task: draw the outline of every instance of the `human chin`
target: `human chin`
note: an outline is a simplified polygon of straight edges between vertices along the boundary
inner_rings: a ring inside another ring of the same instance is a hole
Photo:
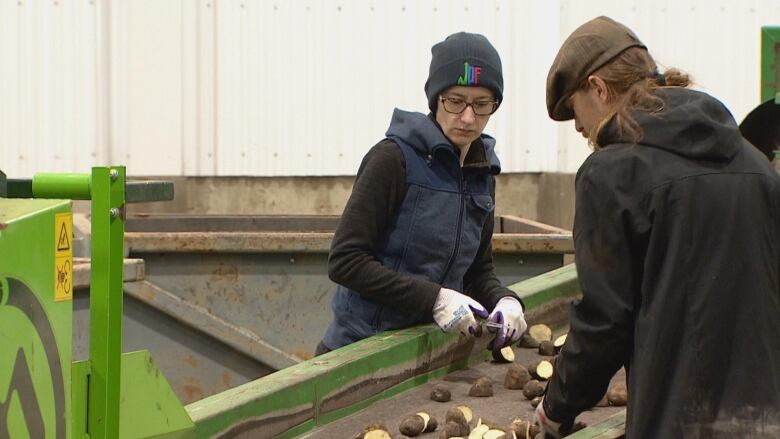
[[[452,144],[456,146],[461,147],[471,144],[475,138],[473,135],[469,135],[462,132],[456,130],[452,130],[447,137],[448,137]]]

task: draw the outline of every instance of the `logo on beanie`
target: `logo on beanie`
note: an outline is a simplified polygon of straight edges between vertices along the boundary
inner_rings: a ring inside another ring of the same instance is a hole
[[[464,64],[464,74],[458,78],[457,84],[469,86],[478,85],[478,81],[482,70],[482,68],[478,66],[470,65],[467,61]]]

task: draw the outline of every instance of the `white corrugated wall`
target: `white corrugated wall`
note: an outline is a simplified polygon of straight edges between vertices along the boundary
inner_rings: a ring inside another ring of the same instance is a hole
[[[592,0],[465,1],[265,0],[47,0],[0,0],[0,168],[11,177],[28,177],[38,171],[85,172],[94,164],[126,164],[130,175],[353,175],[365,151],[384,135],[393,107],[426,112],[424,88],[432,44],[459,30],[484,33],[498,49],[504,62],[505,101],[485,130],[496,137],[505,172],[574,172],[590,150],[569,124],[556,124],[547,118],[543,95],[547,70],[562,40],[582,22],[605,13],[634,29],[660,63],[690,71],[701,88],[721,98],[739,121],[759,102],[760,26],[780,24],[780,4],[777,0],[727,1],[667,0],[645,1]]]

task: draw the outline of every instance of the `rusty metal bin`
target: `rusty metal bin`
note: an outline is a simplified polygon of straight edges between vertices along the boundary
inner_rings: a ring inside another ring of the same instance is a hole
[[[182,401],[188,403],[236,386],[309,358],[331,318],[330,301],[336,286],[327,278],[327,254],[339,216],[268,216],[164,215],[137,215],[126,219],[125,249],[132,260],[143,260],[143,274],[125,283],[125,303],[124,350],[148,348]],[[493,241],[495,266],[501,281],[508,285],[562,266],[564,254],[572,252],[572,237],[569,231],[516,217],[497,217]],[[88,292],[76,290],[75,356],[86,351],[88,339],[78,328],[85,327],[89,312],[79,304],[88,305]]]

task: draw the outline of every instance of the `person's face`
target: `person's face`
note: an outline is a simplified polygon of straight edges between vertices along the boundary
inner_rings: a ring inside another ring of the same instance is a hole
[[[596,76],[591,75],[588,79],[586,87],[580,89],[570,96],[570,104],[575,116],[575,129],[582,134],[585,138],[589,138],[590,134],[607,115],[609,110],[608,103],[608,95],[606,85],[602,79]]]
[[[476,106],[478,112],[482,113],[496,101],[493,92],[485,87],[454,86],[441,93],[436,113],[436,120],[441,127],[444,134],[455,146],[462,148],[469,145],[481,135],[491,115],[479,115],[475,113],[474,107]],[[446,108],[451,110],[465,103],[470,104],[460,113],[454,114],[445,110],[445,103],[441,98],[447,99]]]

